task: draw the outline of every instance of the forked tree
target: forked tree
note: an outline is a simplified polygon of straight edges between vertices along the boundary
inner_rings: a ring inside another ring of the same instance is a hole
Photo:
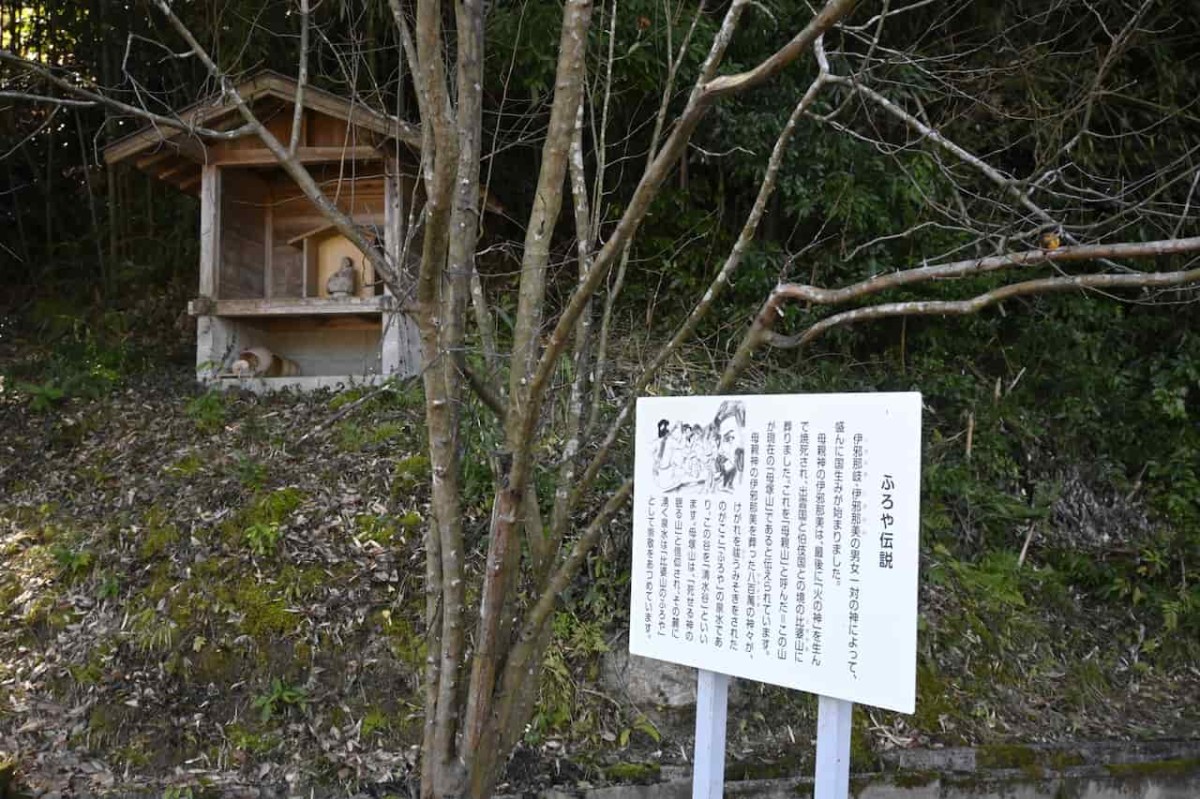
[[[960,14],[990,15],[968,2],[830,0],[812,11],[780,48],[743,70],[723,67],[730,44],[775,21],[757,1],[663,0],[669,43],[661,63],[661,100],[639,147],[640,179],[622,194],[611,177],[617,159],[628,170],[627,132],[611,129],[612,79],[622,0],[564,0],[535,192],[523,228],[511,334],[495,332],[495,291],[479,278],[481,162],[504,157],[502,137],[485,135],[484,107],[503,103],[484,94],[486,8],[482,0],[388,0],[422,132],[420,207],[413,209],[410,242],[420,266],[412,275],[327,197],[295,156],[296,141],[279,141],[237,94],[235,79],[167,0],[152,0],[168,32],[161,43],[166,57],[197,59],[286,171],[338,229],[365,252],[396,295],[409,298],[421,335],[432,514],[424,539],[427,638],[421,788],[424,797],[488,796],[532,713],[555,606],[632,493],[626,459],[621,443],[636,401],[721,304],[764,220],[787,152],[816,152],[815,140],[792,141],[799,126],[815,137],[850,137],[881,152],[901,175],[919,159],[938,173],[919,218],[899,222],[888,236],[837,244],[848,262],[937,229],[946,243],[837,286],[804,279],[806,253],[829,244],[820,226],[779,265],[779,280],[713,375],[713,392],[735,392],[748,365],[765,350],[806,347],[830,329],[888,318],[971,314],[1022,296],[1062,292],[1183,301],[1195,299],[1200,230],[1194,118],[1186,107],[1121,108],[1133,52],[1178,24],[1170,8],[1077,0],[997,7],[995,27],[977,26],[960,42],[945,27]],[[699,127],[717,104],[767,85],[786,69],[812,77],[764,157],[754,199],[734,242],[695,297],[676,297],[679,324],[619,386],[608,386],[615,311],[652,203],[687,160]],[[228,137],[230,131],[198,129],[123,92],[135,74],[110,87],[72,67],[6,49],[0,52],[0,98],[69,107],[92,105],[206,138]],[[503,431],[484,566],[472,566],[464,533],[463,442],[473,407],[484,407]],[[1023,72],[1061,72],[1053,105],[1011,104],[1003,89]],[[1033,156],[1017,167],[1001,152],[974,151],[962,132],[980,124],[1001,127]],[[297,115],[309,75],[315,8],[296,0]],[[568,228],[573,274],[564,298],[553,302],[549,291]],[[1152,146],[1166,154],[1138,161],[1093,156]],[[982,275],[993,278],[986,291],[946,299],[947,285],[978,286]],[[551,489],[531,479],[536,471],[555,475]],[[705,54],[686,70],[686,55]],[[1095,164],[1122,164],[1103,173]]]

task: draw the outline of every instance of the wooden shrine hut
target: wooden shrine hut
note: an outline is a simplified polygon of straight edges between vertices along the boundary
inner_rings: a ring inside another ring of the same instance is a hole
[[[361,251],[329,225],[254,133],[231,139],[203,141],[180,130],[148,127],[109,145],[103,153],[108,164],[131,161],[137,168],[200,198],[199,297],[188,305],[197,322],[197,369],[200,380],[217,385],[238,385],[260,391],[283,387],[309,388],[375,382],[388,377],[413,375],[419,369],[419,346],[415,325],[375,275]],[[305,86],[297,157],[340,209],[366,228],[398,264],[407,224],[404,201],[413,197],[421,137],[416,127],[312,86]],[[297,82],[265,71],[237,87],[238,92],[281,143],[290,142]],[[230,99],[217,97],[178,111],[181,121],[214,129],[234,130],[244,121]]]

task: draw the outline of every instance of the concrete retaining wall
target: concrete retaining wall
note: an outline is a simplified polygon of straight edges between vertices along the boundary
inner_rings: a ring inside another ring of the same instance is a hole
[[[850,795],[856,799],[1200,799],[1200,740],[1143,743],[1126,742],[1048,746],[1009,746],[896,751],[882,757],[888,772],[852,775]],[[690,770],[671,766],[663,769],[664,782],[648,785],[633,785],[570,791],[555,789],[540,793],[541,799],[691,799]],[[812,776],[726,783],[725,796],[749,799],[807,799],[812,796]]]

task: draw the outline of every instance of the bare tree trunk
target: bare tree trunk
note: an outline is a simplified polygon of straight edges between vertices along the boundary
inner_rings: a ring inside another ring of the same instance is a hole
[[[107,293],[105,260],[103,243],[101,239],[101,230],[92,183],[90,163],[88,157],[88,151],[84,137],[81,118],[76,117],[76,128],[81,157],[81,164],[85,178],[84,182],[91,225],[91,237],[95,246],[97,261],[97,268],[101,277],[101,288],[103,293]]]
[[[563,15],[555,93],[532,213],[526,235],[513,344],[506,423],[506,446],[511,455],[511,467],[496,495],[491,540],[481,594],[481,607],[462,748],[475,754],[471,778],[472,796],[487,796],[496,778],[495,756],[486,753],[485,739],[496,734],[494,707],[496,673],[507,647],[500,639],[502,612],[518,561],[510,557],[510,549],[518,545],[516,537],[530,468],[531,440],[523,433],[537,408],[529,406],[530,377],[537,355],[537,341],[543,318],[545,286],[550,244],[562,201],[568,157],[583,90],[587,37],[592,9],[591,0],[568,0]]]
[[[483,31],[481,0],[460,0],[456,4],[457,38],[457,112],[456,128],[457,168],[453,184],[454,191],[449,230],[449,251],[446,280],[448,295],[441,309],[448,334],[444,338],[442,354],[447,381],[455,381],[454,404],[460,404],[464,357],[462,352],[471,278],[475,270],[475,248],[479,219],[479,173],[481,138]],[[464,751],[459,741],[452,781],[438,795],[461,795],[465,786],[460,787],[460,780],[472,778],[473,763],[468,763],[469,750]],[[458,702],[459,697],[444,690],[438,701]],[[465,729],[469,730],[472,709],[469,704],[466,709]],[[461,522],[456,545],[462,550]],[[465,623],[465,613],[460,610],[460,625]],[[456,560],[455,569],[461,569],[461,563]],[[473,666],[479,662],[475,656]]]
[[[45,165],[43,191],[44,203],[43,223],[44,227],[44,243],[45,249],[44,258],[47,263],[53,263],[55,259],[54,254],[55,248],[53,216],[54,170],[54,155],[57,145],[54,126],[51,126],[47,134],[48,138],[45,154]]]
[[[18,200],[18,195],[16,191],[11,191],[10,195],[13,208],[12,212],[15,222],[19,252],[19,259],[24,263],[28,263],[31,258],[30,250],[25,228],[24,214]],[[11,165],[7,169],[9,177],[8,186],[16,186]]]
[[[461,321],[452,315],[460,301],[460,282],[445,270],[451,244],[453,185],[457,157],[445,108],[434,111],[443,121],[435,124],[434,174],[429,189],[421,274],[418,286],[418,313],[425,365],[426,420],[430,442],[434,528],[440,562],[441,624],[437,700],[426,712],[434,715],[433,737],[426,749],[426,764],[432,771],[432,795],[450,797],[460,795],[464,771],[454,747],[459,716],[458,701],[459,676],[464,665],[465,633],[463,629],[464,559],[461,508],[459,420],[462,385],[455,353],[462,340]],[[440,51],[440,32],[434,18],[440,15],[440,7],[427,11],[440,3],[424,3],[418,8],[418,47]],[[439,52],[428,60],[440,63]]]

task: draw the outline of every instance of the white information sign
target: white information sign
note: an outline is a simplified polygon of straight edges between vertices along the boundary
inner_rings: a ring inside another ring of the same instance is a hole
[[[921,397],[917,392],[640,398],[637,405],[633,564],[630,651],[635,654],[903,712],[915,710]]]

